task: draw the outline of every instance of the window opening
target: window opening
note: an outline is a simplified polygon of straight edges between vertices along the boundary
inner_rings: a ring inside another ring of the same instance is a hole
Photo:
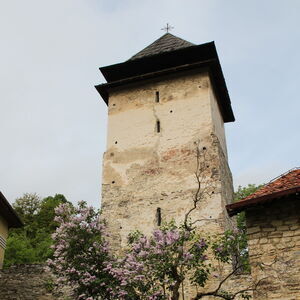
[[[156,129],[158,133],[161,131],[161,127],[160,122],[161,121],[157,120],[156,125]]]
[[[162,219],[161,214],[161,208],[157,208],[156,213],[156,220],[157,226],[161,226]]]
[[[156,91],[156,97],[155,98],[157,103],[159,103],[159,99],[160,101],[159,96],[159,91]]]

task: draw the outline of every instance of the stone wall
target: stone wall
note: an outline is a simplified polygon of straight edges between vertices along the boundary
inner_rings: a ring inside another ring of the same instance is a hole
[[[201,179],[202,188],[206,186],[211,190],[201,200],[197,208],[191,215],[191,220],[196,222],[203,235],[222,233],[227,226],[228,220],[225,205],[232,200],[233,191],[231,174],[227,161],[227,152],[223,119],[213,90],[213,86],[208,72],[204,70],[195,70],[163,77],[116,89],[111,90],[108,107],[108,127],[107,150],[104,156],[103,165],[102,211],[110,232],[111,244],[116,251],[126,248],[128,234],[136,229],[149,236],[153,230],[159,226],[157,215],[160,215],[162,222],[167,222],[173,220],[178,224],[182,223],[187,212],[193,205],[193,200],[198,188],[198,183],[195,174],[197,167],[197,148],[201,150],[206,149],[200,159],[205,170],[201,173]],[[209,284],[208,288],[213,287],[218,280],[212,279]],[[190,286],[186,283],[187,295],[191,294]],[[159,132],[157,128],[157,121],[160,125]]]
[[[248,231],[248,240],[251,268],[251,274],[255,282],[261,281],[255,294],[255,298],[260,300],[267,299],[293,300],[300,299],[300,200],[298,195],[297,198],[277,200],[263,206],[247,211],[246,216]]]
[[[54,294],[52,294],[53,290],[53,286],[50,274],[44,271],[44,265],[36,264],[30,265],[17,265],[0,271],[0,300],[52,300],[67,299]]]
[[[111,91],[109,102],[108,133],[107,150],[104,156],[103,165],[103,175],[102,204],[103,216],[107,221],[113,245],[115,249],[123,248],[126,244],[128,234],[137,229],[149,235],[157,225],[157,212],[159,211],[163,221],[169,221],[173,219],[178,223],[182,222],[185,214],[193,205],[193,198],[197,189],[197,181],[195,177],[195,171],[197,167],[196,154],[197,147],[206,147],[209,158],[207,162],[208,168],[203,180],[215,187],[215,193],[210,198],[204,199],[192,218],[202,219],[198,224],[204,231],[212,233],[221,232],[225,227],[226,214],[225,209],[226,200],[230,202],[232,198],[232,186],[230,170],[227,165],[227,154],[223,121],[221,116],[208,73],[197,71],[166,77]],[[157,133],[157,121],[160,121],[160,131]],[[156,101],[156,92],[159,92],[159,102]]]

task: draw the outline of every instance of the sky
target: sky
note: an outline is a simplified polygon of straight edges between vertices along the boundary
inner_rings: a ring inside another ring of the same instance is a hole
[[[107,109],[93,85],[105,82],[98,67],[123,62],[165,33],[161,29],[168,21],[174,28],[171,33],[196,44],[215,41],[236,119],[235,123],[226,123],[226,130],[229,161],[234,181],[234,186],[264,183],[292,168],[299,166],[299,123],[300,99],[298,90],[300,82],[300,1],[254,0],[249,1],[231,0],[109,0],[0,0],[0,107],[1,111],[0,126],[1,145],[0,150],[0,190],[11,203],[24,193],[36,193],[43,197],[60,193],[73,202],[84,200],[96,207],[100,207],[102,159],[106,146]]]

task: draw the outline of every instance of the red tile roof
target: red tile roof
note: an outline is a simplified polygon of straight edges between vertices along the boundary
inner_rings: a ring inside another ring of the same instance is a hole
[[[229,215],[233,215],[250,207],[251,206],[276,199],[281,197],[286,196],[300,192],[300,168],[295,168],[281,175],[262,187],[257,191],[236,203],[230,204],[226,206]]]

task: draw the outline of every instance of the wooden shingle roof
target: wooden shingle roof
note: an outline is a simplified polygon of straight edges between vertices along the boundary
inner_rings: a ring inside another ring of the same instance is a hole
[[[130,60],[133,60],[151,56],[166,52],[168,52],[196,45],[192,43],[168,33],[166,33],[158,39],[148,46],[130,58]]]

